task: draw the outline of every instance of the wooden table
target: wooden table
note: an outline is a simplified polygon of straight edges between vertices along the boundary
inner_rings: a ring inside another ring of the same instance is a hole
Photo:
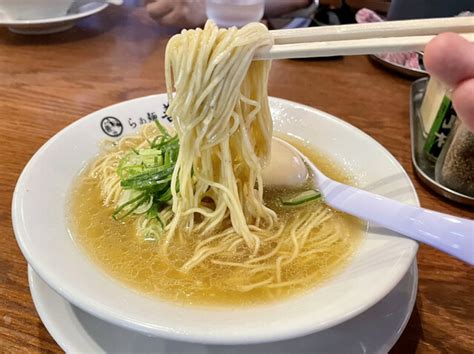
[[[100,108],[129,99],[164,91],[165,83],[163,72],[164,48],[171,32],[161,28],[146,17],[144,10],[130,5],[120,8],[109,8],[101,14],[82,21],[76,28],[63,33],[39,37],[15,35],[4,28],[0,29],[0,232],[2,238],[0,252],[0,352],[60,352],[60,349],[42,324],[32,303],[27,282],[27,265],[16,243],[12,230],[10,213],[12,193],[19,174],[34,152],[53,135],[72,122],[85,115]],[[409,111],[408,104],[410,81],[390,74],[375,66],[365,57],[350,57],[338,60],[310,61],[279,61],[274,63],[270,83],[270,94],[319,108],[344,119],[369,134],[384,145],[402,164],[414,182],[423,206],[460,216],[473,217],[472,210],[447,202],[425,188],[414,176],[410,158]],[[392,353],[471,353],[474,349],[474,270],[465,264],[422,244],[418,253],[419,277],[419,289],[416,306],[406,329],[394,348]]]

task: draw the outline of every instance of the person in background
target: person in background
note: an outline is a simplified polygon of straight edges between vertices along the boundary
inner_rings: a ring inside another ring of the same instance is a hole
[[[474,43],[469,42],[457,34],[451,33],[445,33],[437,36],[426,46],[424,54],[424,63],[429,73],[439,79],[452,89],[452,98],[454,107],[457,113],[469,130],[474,132]]]
[[[183,28],[192,28],[200,26],[204,24],[206,20],[206,0],[147,0],[146,9],[151,17],[160,24],[167,26],[175,26]],[[265,3],[265,16],[274,17],[285,14],[310,6],[315,0],[267,0]]]

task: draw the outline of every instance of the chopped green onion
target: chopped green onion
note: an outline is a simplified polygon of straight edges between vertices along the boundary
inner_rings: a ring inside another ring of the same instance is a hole
[[[306,203],[312,201],[321,199],[321,194],[318,192],[314,190],[308,190],[301,193],[300,193],[296,196],[289,198],[281,199],[281,201],[282,205],[287,206],[298,206]]]
[[[112,217],[116,220],[120,220],[124,218],[132,213],[146,200],[147,200],[149,196],[145,193],[141,193],[143,194],[140,194],[136,197],[126,202],[117,208],[112,215]],[[131,206],[122,216],[118,216],[119,213],[123,210],[129,206]]]
[[[158,221],[162,229],[164,229],[165,225],[165,224],[159,212],[157,212],[156,217],[156,218]]]
[[[169,135],[168,131],[164,128],[158,120],[155,120],[155,123],[163,136],[168,137]]]
[[[150,148],[146,149],[142,149],[138,151],[138,154],[141,156],[153,156],[160,155],[161,153],[161,151],[156,149]]]
[[[160,225],[162,230],[165,226],[165,223],[162,218],[160,212],[159,212],[156,204],[150,208],[148,212],[147,217],[150,219],[156,219]]]
[[[120,204],[113,213],[113,217],[118,220],[122,219],[133,213],[142,213],[147,212],[146,217],[151,220],[156,219],[156,223],[160,225],[162,230],[166,225],[159,211],[167,206],[172,198],[171,187],[171,181],[179,151],[179,140],[177,135],[171,136],[165,128],[157,121],[154,121],[160,133],[152,139],[147,139],[149,147],[139,149],[131,148],[131,152],[125,155],[119,162],[117,169],[117,173],[120,178],[120,183],[124,191],[120,200]]]
[[[157,199],[161,202],[167,202],[171,200],[172,199],[172,195],[171,188],[169,188]]]

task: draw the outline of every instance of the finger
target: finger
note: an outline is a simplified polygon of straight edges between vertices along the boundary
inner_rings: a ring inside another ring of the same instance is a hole
[[[457,114],[463,121],[466,125],[470,131],[474,132],[474,77],[461,83],[453,92],[452,99],[453,97],[453,104]]]
[[[165,26],[178,26],[182,28],[186,28],[189,27],[184,15],[182,11],[178,9],[174,9],[173,11],[167,14],[167,15],[160,19],[159,23]]]
[[[469,42],[457,34],[451,33],[443,33],[434,38],[425,48],[424,57],[424,62],[428,72],[450,86],[453,87],[462,81],[474,77],[474,44]]]
[[[172,0],[157,0],[157,1],[150,3],[146,5],[146,8],[150,16],[154,18],[155,19],[159,19],[171,13],[174,7],[174,1]]]

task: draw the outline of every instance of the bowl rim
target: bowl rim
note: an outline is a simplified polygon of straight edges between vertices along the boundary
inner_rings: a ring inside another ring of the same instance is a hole
[[[13,194],[12,205],[12,225],[17,242],[25,258],[39,276],[43,279],[57,292],[71,303],[87,312],[101,319],[132,330],[136,330],[149,335],[159,336],[174,340],[212,344],[249,344],[283,340],[305,335],[326,329],[346,321],[360,314],[378,302],[384,297],[398,284],[410,267],[415,258],[419,243],[413,241],[410,250],[410,260],[397,272],[396,276],[392,276],[390,285],[380,289],[372,297],[372,301],[367,301],[362,305],[343,315],[322,323],[320,322],[311,324],[305,323],[293,324],[283,331],[274,332],[269,330],[251,336],[239,333],[229,333],[226,337],[219,333],[194,333],[168,328],[157,328],[103,307],[97,302],[87,296],[87,292],[79,294],[74,294],[66,287],[62,286],[60,278],[42,269],[40,262],[32,254],[25,237],[29,232],[21,222],[20,218],[22,193],[20,189],[31,167],[40,157],[43,151],[56,142],[63,133],[74,129],[85,120],[92,119],[99,113],[133,102],[164,95],[165,94],[155,94],[123,101],[100,109],[80,118],[62,129],[41,146],[27,163],[19,177]],[[400,170],[409,186],[411,196],[419,206],[419,199],[413,184],[405,170],[390,152],[372,137],[363,131],[339,118],[312,107],[292,101],[275,97],[270,97],[270,108],[273,103],[281,102],[292,107],[297,107],[331,120],[355,131],[377,145],[384,153],[385,157]]]
[[[41,319],[53,337],[65,352],[81,352],[81,348],[75,345],[63,331],[59,329],[61,326],[55,321],[54,316],[48,308],[43,305],[39,295],[42,291],[37,291],[44,285],[53,292],[55,291],[35,273],[31,266],[28,266],[28,279],[30,286],[30,291],[37,311]],[[380,348],[387,352],[392,348],[400,337],[407,325],[413,311],[416,300],[419,278],[418,276],[419,270],[415,259],[404,277],[411,276],[407,274],[412,272],[413,283],[411,289],[409,297],[410,299],[407,306],[409,310],[404,315],[403,321],[399,327],[399,331],[393,332],[392,338],[386,342],[384,348]],[[349,321],[360,321],[358,316],[364,316],[364,312]],[[321,331],[322,332],[337,330],[337,326]],[[70,306],[73,306],[65,298],[60,298]],[[400,283],[391,292],[397,291],[396,289],[404,280],[402,279]],[[373,311],[370,307],[366,312]],[[339,326],[343,326],[346,324],[342,322]],[[166,341],[168,339],[157,337]],[[379,306],[376,303],[373,307]],[[391,294],[386,295],[391,297]]]

